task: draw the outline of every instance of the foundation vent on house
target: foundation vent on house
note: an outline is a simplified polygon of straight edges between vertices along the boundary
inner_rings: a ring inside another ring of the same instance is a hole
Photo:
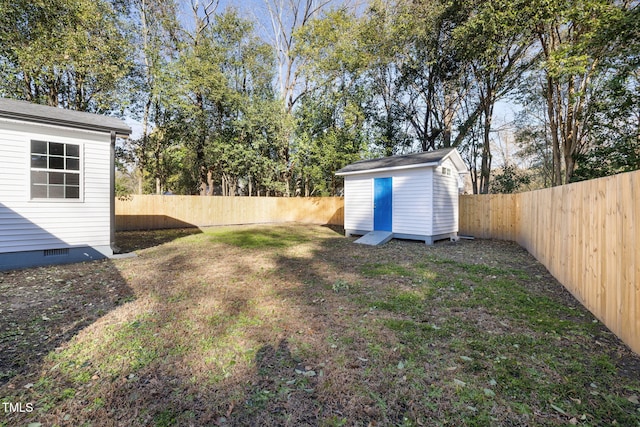
[[[69,249],[67,248],[64,248],[60,249],[52,249],[44,250],[44,255],[45,257],[56,256],[65,256],[69,255]]]

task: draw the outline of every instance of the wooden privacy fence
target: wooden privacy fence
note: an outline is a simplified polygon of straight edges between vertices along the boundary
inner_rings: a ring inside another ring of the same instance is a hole
[[[640,354],[640,171],[515,195],[477,195],[460,197],[460,233],[482,238],[514,240],[530,252],[586,307],[636,352]]]
[[[263,197],[170,196],[136,195],[123,199],[116,199],[115,207],[116,215],[116,230],[133,230],[190,227],[243,224],[298,222],[302,223],[343,225],[343,199],[338,197],[298,198]]]

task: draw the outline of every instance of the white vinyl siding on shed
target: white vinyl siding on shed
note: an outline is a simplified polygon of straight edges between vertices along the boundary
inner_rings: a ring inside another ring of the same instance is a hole
[[[52,126],[7,121],[1,122],[0,139],[0,253],[27,251],[82,246],[110,246],[110,138],[109,134],[80,130],[70,130]],[[41,140],[80,145],[82,166],[81,187],[83,192],[79,200],[52,199],[46,200],[30,200],[30,140]]]
[[[345,231],[347,235],[368,233],[374,229],[374,195],[375,180],[379,178],[390,178],[392,182],[392,224],[391,231],[394,237],[421,240],[430,245],[437,239],[456,238],[458,230],[458,202],[459,192],[458,183],[460,175],[468,173],[463,161],[456,149],[443,149],[434,151],[387,157],[356,162],[341,169],[336,174],[345,178]]]
[[[397,172],[393,175],[393,232],[397,233],[419,235],[431,235],[431,225],[432,206],[430,202],[432,187],[431,183],[432,169],[420,169]]]
[[[458,186],[458,173],[453,163],[447,159],[443,164],[435,169],[433,180],[433,230],[432,235],[439,235],[458,231],[458,199],[459,195]],[[445,172],[449,169],[449,173],[443,173],[443,167]]]
[[[354,177],[345,180],[344,186],[345,196],[345,211],[344,228],[348,230],[359,230],[368,231],[373,230],[373,187],[371,177]]]
[[[344,229],[352,230],[370,231],[374,229],[373,194],[374,179],[392,177],[392,203],[393,207],[392,220],[392,232],[413,235],[421,234],[430,235],[432,210],[431,197],[432,185],[431,181],[433,172],[430,168],[417,170],[397,171],[393,173],[375,172],[359,176],[347,177],[345,181],[345,220]]]

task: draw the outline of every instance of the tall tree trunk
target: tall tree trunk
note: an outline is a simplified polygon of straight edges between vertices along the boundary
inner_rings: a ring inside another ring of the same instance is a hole
[[[448,93],[445,97],[445,108],[443,114],[443,147],[447,148],[451,147],[451,143],[453,123],[456,112],[456,110],[452,96]]]
[[[156,134],[156,141],[154,149],[155,171],[154,171],[156,186],[156,194],[161,194],[163,184],[162,180],[161,163],[162,149],[161,144],[161,136]]]
[[[471,170],[471,174],[472,186],[473,194],[479,194],[478,190],[478,186],[479,182],[477,170],[478,169],[474,168],[472,169]]]
[[[560,107],[555,105],[555,80],[551,76],[547,74],[547,82],[545,90],[545,95],[547,107],[547,115],[549,122],[549,131],[551,136],[552,148],[552,186],[562,185],[562,175],[561,144],[559,132],[559,128],[556,113],[556,109]]]
[[[137,173],[138,193],[138,194],[142,195],[143,193],[144,173],[142,169],[140,168],[138,168]]]
[[[146,152],[148,146],[149,136],[148,129],[149,117],[151,105],[151,97],[149,97],[145,103],[143,114],[143,121],[142,125],[143,129],[142,139],[142,143],[140,147],[138,147],[138,166],[140,178],[139,183],[138,190],[138,194],[142,194],[143,192],[144,171],[146,167],[147,163]]]
[[[487,93],[483,100],[483,113],[484,119],[482,152],[480,178],[480,187],[479,189],[481,194],[488,194],[489,190],[490,176],[492,158],[490,142],[490,135],[492,122],[493,108],[493,93],[490,87],[487,87]]]
[[[430,122],[429,124],[431,113],[430,106],[428,103],[424,116],[424,127],[422,132],[421,143],[422,151],[425,152],[431,148],[431,144],[429,136]]]
[[[229,176],[228,181],[227,179],[228,186],[227,195],[235,198],[237,186],[237,178],[234,176]]]

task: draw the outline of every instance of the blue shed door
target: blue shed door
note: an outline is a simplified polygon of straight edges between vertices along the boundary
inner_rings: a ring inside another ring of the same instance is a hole
[[[392,231],[392,177],[386,178],[374,178],[374,230],[379,231]]]

